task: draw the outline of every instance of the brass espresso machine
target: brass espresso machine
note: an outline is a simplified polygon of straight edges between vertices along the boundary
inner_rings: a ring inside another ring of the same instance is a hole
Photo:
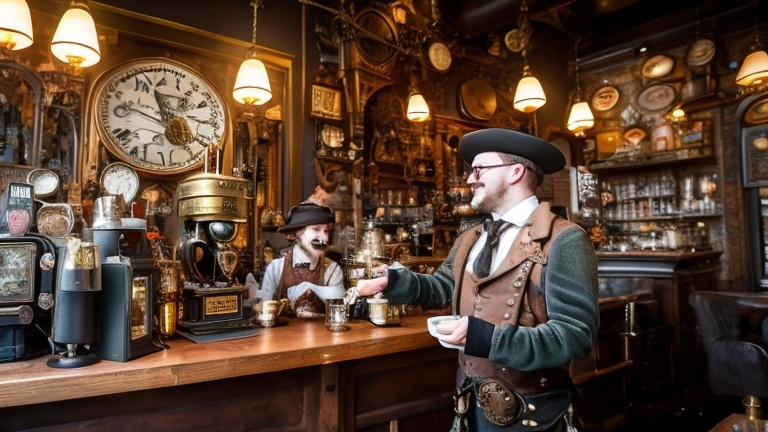
[[[204,333],[250,326],[250,319],[244,319],[243,306],[244,295],[248,289],[233,278],[241,253],[233,244],[243,224],[247,223],[253,192],[253,185],[248,179],[206,172],[189,177],[179,182],[176,193],[177,208],[180,224],[180,236],[177,255],[184,271],[182,316],[178,323],[180,330],[195,333]]]

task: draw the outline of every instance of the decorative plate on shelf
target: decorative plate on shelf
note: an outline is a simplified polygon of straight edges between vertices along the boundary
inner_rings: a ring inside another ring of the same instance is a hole
[[[624,131],[623,136],[624,139],[634,145],[635,145],[643,141],[647,135],[647,133],[642,127],[635,125],[629,127]]]
[[[614,107],[618,102],[620,98],[620,93],[616,87],[609,85],[605,85],[596,90],[590,99],[592,108],[598,112],[603,112],[608,111]]]
[[[430,66],[440,72],[445,72],[450,68],[452,61],[452,56],[450,50],[446,44],[440,41],[434,41],[428,45],[427,52],[427,57]]]
[[[664,54],[660,54],[649,58],[643,63],[642,70],[642,74],[644,77],[654,79],[663,77],[671,73],[674,67],[674,58]]]
[[[751,104],[747,109],[744,115],[744,119],[747,124],[753,125],[762,124],[768,122],[768,97],[765,97]]]
[[[686,62],[689,67],[699,67],[704,66],[712,60],[716,52],[716,47],[714,42],[710,39],[703,38],[705,39],[699,39],[693,42],[686,53]]]
[[[497,100],[495,91],[491,85],[485,80],[478,78],[473,78],[462,84],[459,88],[459,100],[461,112],[469,118],[477,120],[490,120],[495,112],[497,107]]]
[[[658,112],[669,108],[674,102],[677,96],[674,88],[668,84],[654,84],[644,88],[638,95],[637,100],[637,105],[639,109],[648,112]]]

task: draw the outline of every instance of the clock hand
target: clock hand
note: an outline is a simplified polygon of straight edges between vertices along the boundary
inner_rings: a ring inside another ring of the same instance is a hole
[[[113,111],[116,116],[122,118],[129,116],[132,113],[137,113],[142,116],[164,127],[166,125],[163,121],[148,114],[127,104],[122,104],[115,107]]]

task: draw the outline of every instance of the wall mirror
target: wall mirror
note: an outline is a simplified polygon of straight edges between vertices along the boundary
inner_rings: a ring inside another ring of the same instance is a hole
[[[42,106],[43,84],[39,75],[34,71],[22,65],[11,60],[0,60],[0,104],[2,108],[2,114],[0,118],[0,163],[14,166],[37,166],[39,162],[39,148],[42,123]]]

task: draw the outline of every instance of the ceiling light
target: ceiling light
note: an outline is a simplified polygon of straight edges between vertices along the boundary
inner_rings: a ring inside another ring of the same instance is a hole
[[[768,53],[764,50],[755,50],[748,55],[743,62],[736,76],[736,84],[744,87],[761,86],[768,83]]]
[[[579,75],[578,45],[579,41],[578,39],[574,45],[575,53],[575,71],[576,93],[573,105],[566,123],[566,127],[576,135],[584,135],[584,130],[588,129],[594,126],[594,117],[587,102],[581,101],[581,96]]]
[[[23,49],[29,46],[33,43],[33,31],[30,12],[29,8],[25,0],[0,0],[0,47],[4,47],[9,50],[18,50]]]
[[[407,119],[414,122],[422,122],[428,120],[430,113],[429,108],[423,96],[419,93],[417,89],[414,89],[408,100],[407,109]]]
[[[594,118],[588,103],[583,101],[581,102],[576,102],[571,108],[570,114],[567,121],[567,128],[579,136],[584,130],[592,128],[594,125]]]
[[[261,5],[261,0],[251,2],[253,9],[252,46],[249,52],[248,57],[241,65],[237,75],[233,91],[233,97],[237,102],[248,105],[261,105],[269,101],[272,97],[272,93],[266,68],[262,61],[256,58],[257,51],[256,46],[257,14],[258,9]]]
[[[99,62],[100,54],[99,43],[94,21],[90,14],[87,3],[79,1],[74,1],[62,17],[52,39],[51,50],[54,56],[72,66],[76,69],[91,66]]]
[[[526,65],[523,72],[523,77],[518,84],[515,93],[513,105],[515,109],[527,113],[531,113],[535,111],[546,103],[546,96],[540,83],[530,72],[530,68]]]
[[[526,1],[522,1],[520,8],[520,15],[518,25],[518,31],[524,37],[523,44],[522,54],[524,62],[523,76],[516,88],[513,103],[513,107],[518,110],[527,113],[531,113],[535,111],[546,103],[546,97],[539,81],[532,75],[528,65],[527,56],[528,42],[532,33],[532,30],[527,18],[527,14],[528,6]]]

